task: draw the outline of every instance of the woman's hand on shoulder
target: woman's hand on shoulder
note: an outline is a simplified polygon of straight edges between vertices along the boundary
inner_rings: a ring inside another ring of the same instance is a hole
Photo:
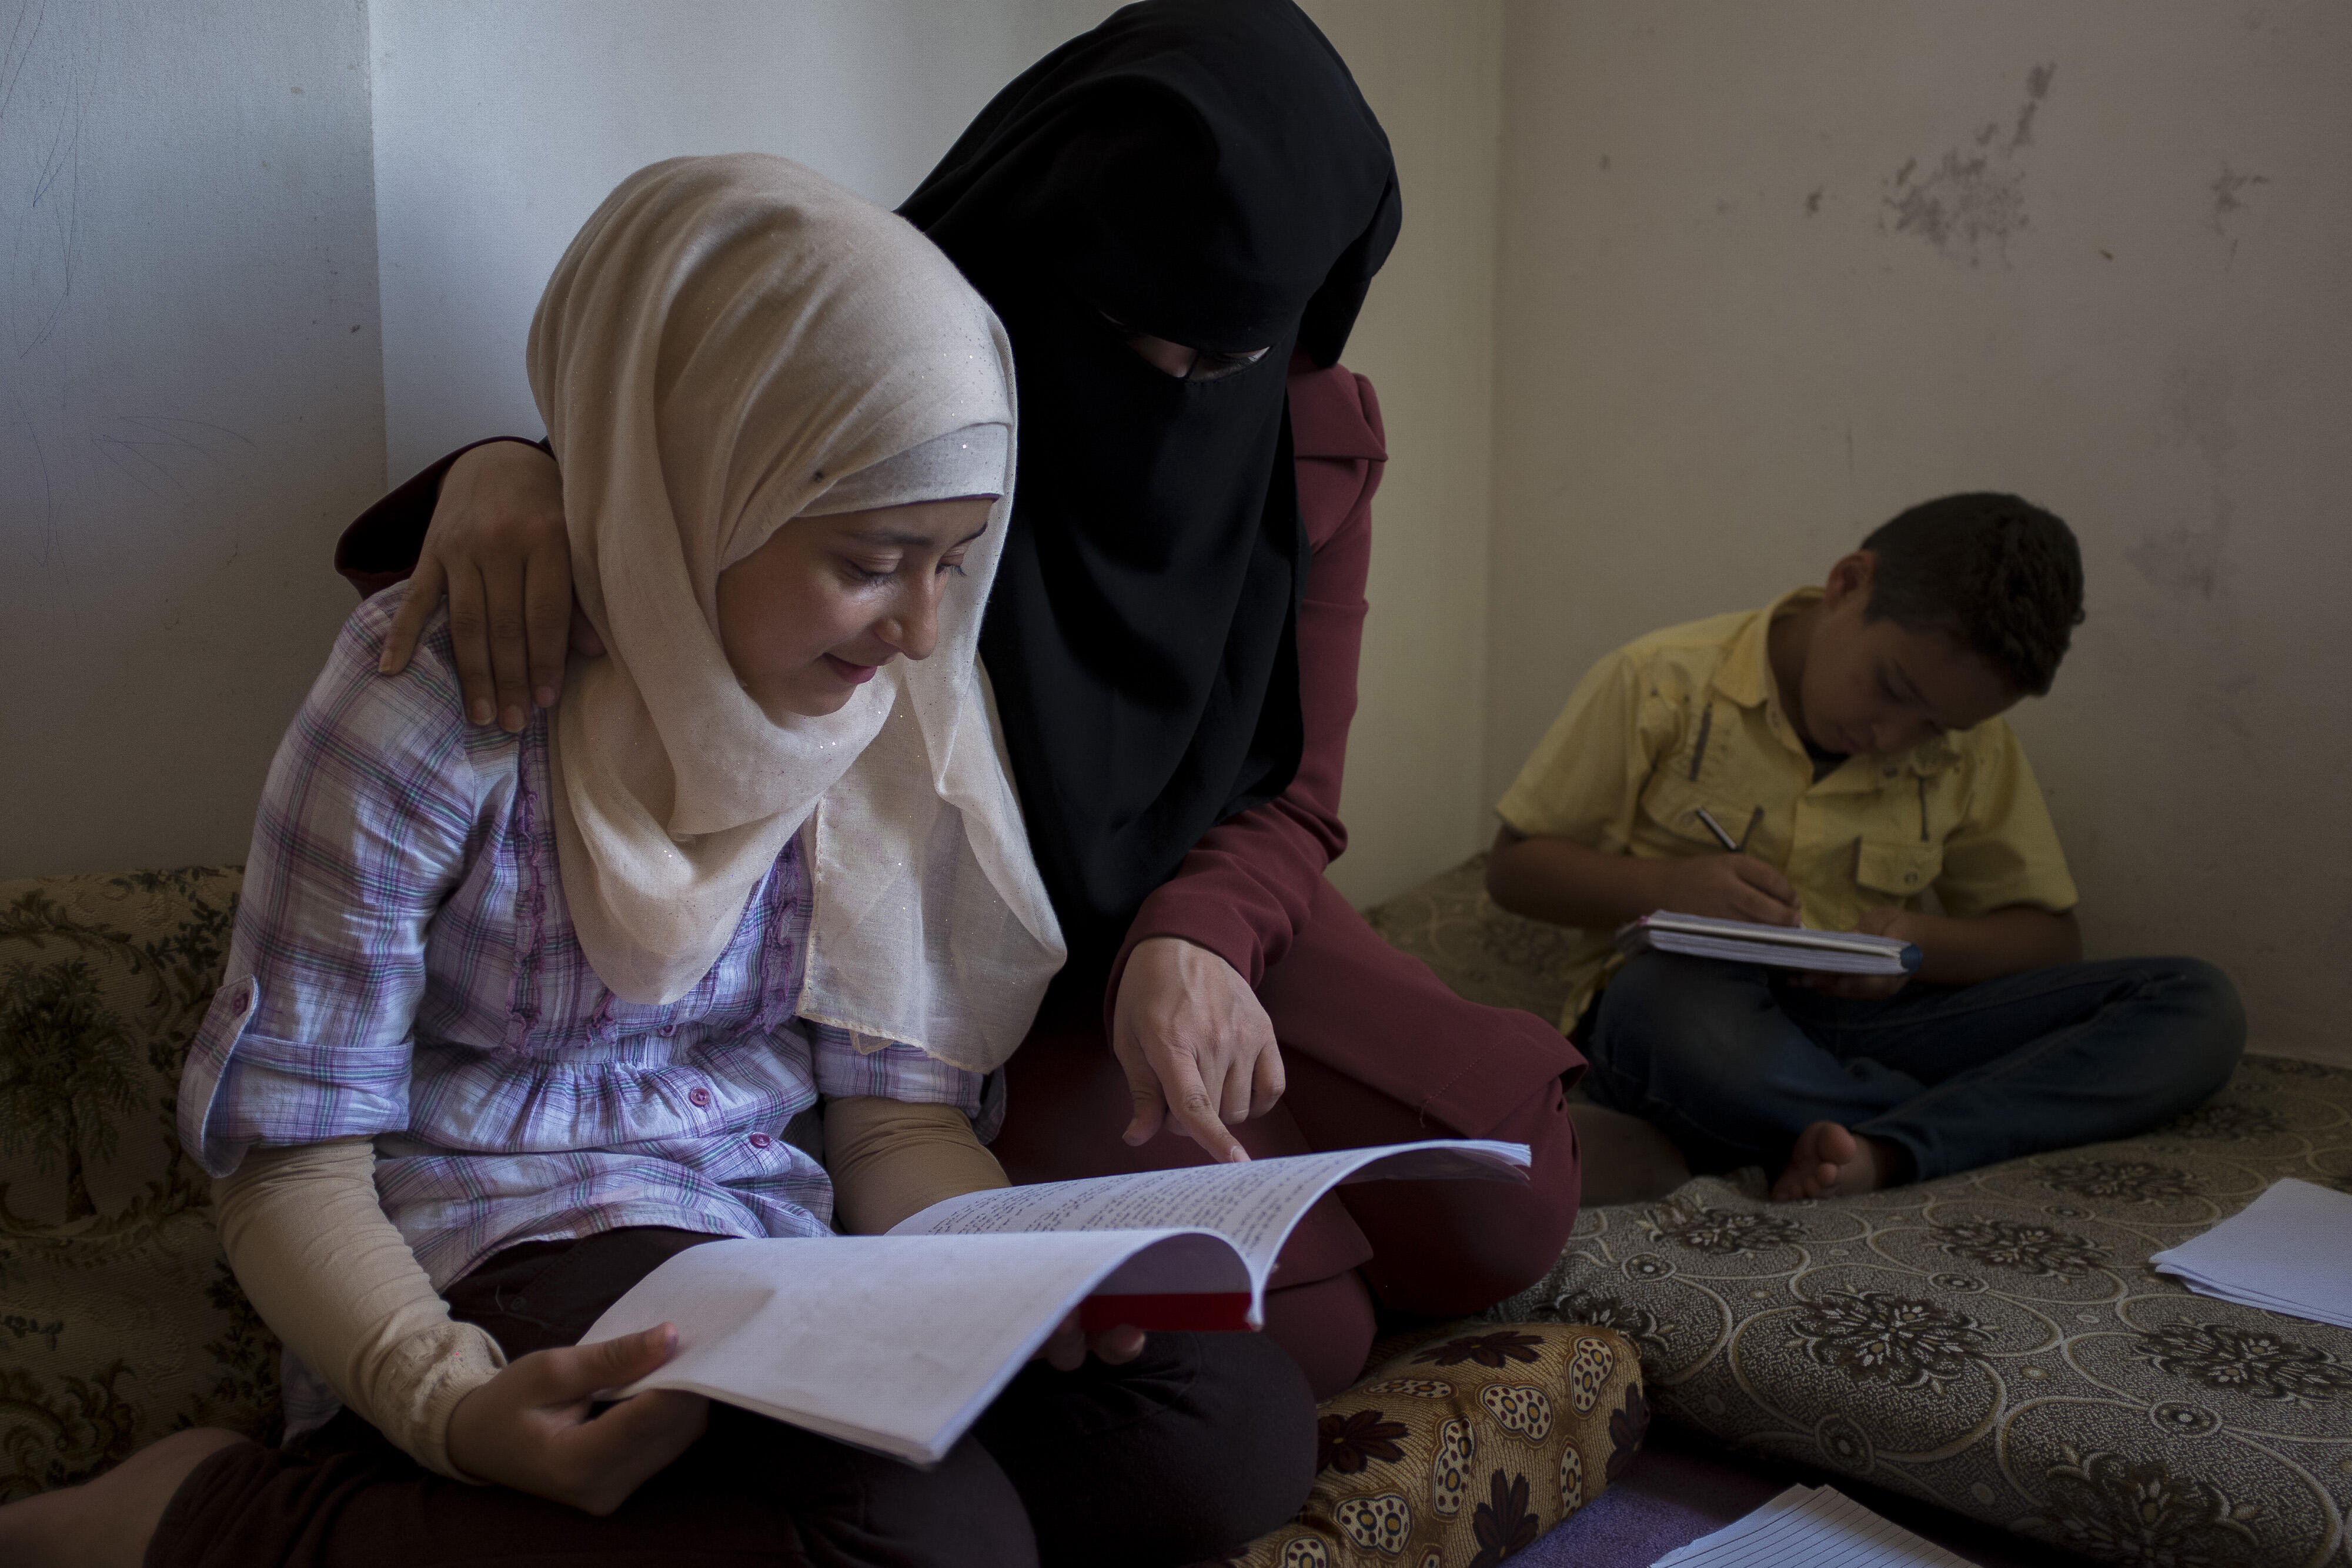
[[[625,1385],[657,1369],[677,1353],[677,1332],[666,1323],[653,1330],[591,1345],[548,1349],[523,1355],[463,1397],[451,1415],[446,1439],[449,1458],[464,1473],[603,1516],[614,1511],[638,1486],[678,1458],[705,1431],[709,1401],[699,1396],[667,1389],[640,1394],[591,1415],[598,1392]]]
[[[1129,956],[1114,1007],[1112,1048],[1129,1081],[1134,1112],[1123,1137],[1136,1146],[1155,1135],[1172,1116],[1174,1131],[1200,1145],[1214,1160],[1231,1163],[1249,1157],[1226,1128],[1270,1111],[1286,1088],[1284,1069],[1269,1016],[1242,975],[1214,952],[1181,938],[1159,936],[1139,943]]]
[[[470,722],[520,732],[531,706],[551,706],[560,693],[568,646],[592,657],[604,650],[573,601],[560,474],[552,458],[533,444],[500,440],[462,453],[446,472],[405,598],[390,629],[379,669],[389,675],[404,669],[428,621],[446,595],[449,604],[453,653]]]

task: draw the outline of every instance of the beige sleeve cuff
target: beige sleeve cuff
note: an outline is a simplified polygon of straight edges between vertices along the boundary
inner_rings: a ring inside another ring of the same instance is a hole
[[[996,1158],[979,1141],[965,1113],[948,1103],[908,1103],[873,1095],[829,1099],[824,1107],[825,1161],[835,1186],[836,1224],[850,1234],[878,1234],[932,1204],[963,1193],[1011,1186]]]
[[[471,1481],[450,1459],[446,1444],[450,1416],[465,1395],[492,1378],[506,1362],[497,1342],[480,1327],[455,1322],[416,1258],[378,1202],[373,1176],[374,1155],[370,1139],[350,1138],[290,1148],[254,1148],[232,1175],[214,1184],[215,1217],[231,1268],[262,1317],[290,1349],[344,1400],[417,1462],[443,1476]]]

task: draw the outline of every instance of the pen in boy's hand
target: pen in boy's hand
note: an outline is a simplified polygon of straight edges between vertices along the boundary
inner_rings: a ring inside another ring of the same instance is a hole
[[[1695,814],[1727,852],[1738,853],[1742,847],[1713,816],[1705,807],[1697,808]]]

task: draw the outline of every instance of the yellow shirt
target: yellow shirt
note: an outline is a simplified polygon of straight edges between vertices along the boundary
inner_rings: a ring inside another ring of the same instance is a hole
[[[1874,905],[1916,907],[1932,886],[1946,914],[1965,917],[2021,904],[2063,914],[2079,900],[2040,789],[2012,730],[1999,717],[1888,758],[1852,756],[1820,780],[1779,699],[1766,645],[1769,623],[1818,600],[1820,589],[1799,589],[1762,611],[1725,615],[1655,632],[1616,651],[1587,674],[1497,808],[1504,821],[1523,835],[1567,839],[1602,852],[1655,858],[1724,852],[1696,814],[1702,807],[1737,840],[1759,805],[1764,812],[1746,849],[1782,871],[1798,891],[1808,926],[1847,931]],[[1573,988],[1560,1027],[1570,1028],[1621,961],[1607,930],[1586,930],[1572,942],[1568,976]]]

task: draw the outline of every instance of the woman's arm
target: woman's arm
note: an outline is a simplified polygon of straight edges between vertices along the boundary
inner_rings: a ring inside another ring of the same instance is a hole
[[[1353,716],[1370,552],[1370,503],[1384,470],[1385,451],[1378,405],[1370,382],[1340,367],[1318,371],[1299,360],[1289,382],[1301,517],[1313,551],[1297,632],[1305,737],[1297,773],[1281,796],[1213,827],[1139,911],[1111,972],[1107,1001],[1108,1036],[1130,1082],[1134,1110],[1125,1137],[1139,1145],[1158,1133],[1164,1117],[1221,1161],[1246,1158],[1224,1126],[1265,1113],[1286,1086],[1271,1022],[1253,992],[1306,921],[1324,871],[1345,848],[1347,835],[1338,813],[1349,729]]]

